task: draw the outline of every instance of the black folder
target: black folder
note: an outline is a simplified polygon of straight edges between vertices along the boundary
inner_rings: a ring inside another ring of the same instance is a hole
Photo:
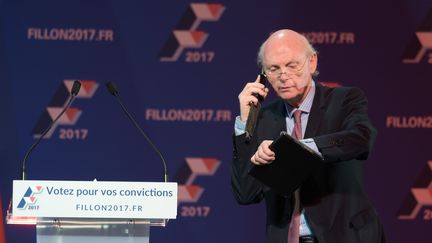
[[[248,173],[267,186],[279,193],[284,195],[288,195],[292,193],[301,186],[304,181],[317,169],[323,164],[323,158],[317,153],[285,132],[282,132],[280,136],[270,145],[270,149],[274,151],[276,159],[271,164],[263,165],[254,165]]]

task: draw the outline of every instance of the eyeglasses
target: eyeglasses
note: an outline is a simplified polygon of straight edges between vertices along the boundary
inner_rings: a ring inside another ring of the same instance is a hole
[[[287,76],[296,75],[302,72],[306,63],[306,61],[310,58],[308,57],[310,56],[306,57],[302,64],[300,66],[300,62],[294,62],[285,67],[279,67],[273,66],[269,68],[266,68],[263,70],[266,75],[267,76],[271,78],[277,78],[281,77],[282,74],[286,74]]]

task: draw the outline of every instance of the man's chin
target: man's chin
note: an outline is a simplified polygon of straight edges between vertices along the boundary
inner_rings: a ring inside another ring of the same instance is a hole
[[[288,101],[294,99],[296,96],[297,95],[291,92],[281,92],[283,93],[279,93],[279,97],[283,99],[284,100]]]
[[[295,107],[297,107],[298,106],[301,99],[301,98],[298,94],[288,93],[283,93],[279,95],[280,98],[291,105]]]

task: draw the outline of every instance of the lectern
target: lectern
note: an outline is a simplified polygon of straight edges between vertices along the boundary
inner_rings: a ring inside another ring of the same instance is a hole
[[[8,224],[36,224],[37,232],[37,243],[84,243],[88,242],[95,243],[149,243],[150,226],[166,226],[169,219],[175,219],[177,214],[177,183],[165,182],[117,182],[95,181],[58,181],[28,180],[14,180],[12,202],[7,214],[6,220]]]

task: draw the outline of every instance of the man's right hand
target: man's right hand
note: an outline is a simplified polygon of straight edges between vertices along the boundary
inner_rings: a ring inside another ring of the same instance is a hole
[[[254,155],[250,159],[253,164],[258,165],[263,165],[272,163],[275,159],[275,154],[269,147],[269,145],[274,141],[270,140],[264,140],[260,145]]]
[[[247,83],[243,90],[242,91],[238,96],[240,105],[240,117],[241,121],[246,122],[247,119],[249,114],[251,104],[256,104],[258,103],[258,99],[253,94],[253,93],[257,93],[265,98],[267,95],[269,91],[269,89],[259,82],[260,80],[260,76],[258,75],[257,79],[253,82]]]

